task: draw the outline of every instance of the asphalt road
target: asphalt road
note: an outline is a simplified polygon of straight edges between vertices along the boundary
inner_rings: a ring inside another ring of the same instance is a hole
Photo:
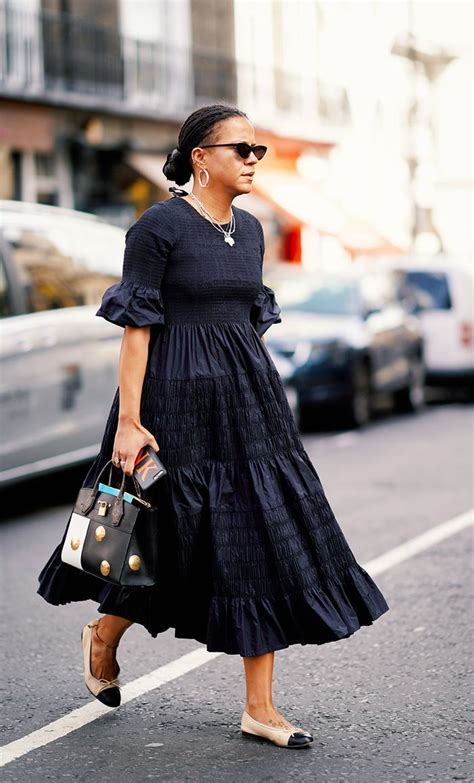
[[[287,718],[314,731],[314,746],[298,753],[240,737],[239,725],[244,693],[241,658],[223,655],[37,749],[31,750],[0,769],[0,781],[137,781],[240,783],[301,781],[377,783],[474,780],[473,737],[469,733],[469,697],[472,690],[472,528],[466,528],[384,570],[376,577],[391,611],[348,639],[320,646],[294,646],[276,654],[274,701]],[[322,433],[304,436],[304,444],[317,469],[335,513],[359,562],[364,564],[472,507],[472,405],[457,403],[430,406],[417,416],[382,416],[361,433]],[[70,471],[59,480],[35,481],[7,493],[11,516],[2,526],[2,742],[6,744],[30,734],[93,700],[83,684],[80,629],[97,614],[92,601],[53,608],[36,594],[37,574],[62,534],[82,471]],[[133,626],[124,636],[118,652],[123,684],[203,646],[195,642],[174,639],[172,630],[153,640],[141,626]]]

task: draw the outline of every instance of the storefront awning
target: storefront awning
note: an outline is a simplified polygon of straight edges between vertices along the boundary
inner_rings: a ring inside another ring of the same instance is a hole
[[[294,223],[313,227],[321,233],[337,237],[348,252],[354,255],[364,253],[400,253],[404,251],[379,234],[376,229],[361,219],[351,216],[341,207],[333,202],[327,197],[319,186],[290,171],[266,170],[257,170],[253,185],[253,190],[274,205],[275,210]]]
[[[168,192],[169,187],[173,186],[173,182],[166,178],[162,170],[166,160],[166,156],[157,154],[132,152],[128,154],[126,160],[127,164],[133,168],[144,177],[157,186]]]
[[[305,181],[300,177],[292,172],[273,170],[257,170],[253,183],[254,191],[267,198],[279,212],[291,222],[311,226],[324,233],[337,234],[342,228],[344,220],[342,213],[329,202],[313,184]]]

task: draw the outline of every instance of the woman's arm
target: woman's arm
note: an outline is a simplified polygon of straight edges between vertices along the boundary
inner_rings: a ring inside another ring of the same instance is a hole
[[[142,390],[148,356],[148,349],[150,337],[150,327],[137,327],[125,326],[119,357],[119,415],[112,455],[114,462],[117,457],[127,461],[122,470],[128,475],[132,474],[137,455],[142,447],[149,444],[155,451],[159,451],[159,446],[153,435],[140,424],[140,406]]]
[[[132,475],[137,455],[143,446],[149,445],[156,451],[160,450],[155,438],[140,422],[141,399],[148,358],[151,327],[160,328],[165,325],[165,312],[161,286],[169,255],[176,241],[176,224],[171,220],[166,203],[159,202],[144,212],[126,233],[122,277],[121,281],[114,284],[105,291],[96,315],[124,328],[119,360],[119,414],[112,455],[114,461],[118,458],[126,461],[122,468],[127,475]]]

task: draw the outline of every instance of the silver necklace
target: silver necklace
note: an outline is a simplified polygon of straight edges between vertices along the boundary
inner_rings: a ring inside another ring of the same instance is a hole
[[[217,230],[224,234],[224,241],[231,246],[235,245],[235,241],[231,235],[235,230],[235,218],[233,210],[231,206],[231,218],[229,228],[227,231],[218,223],[206,209],[197,197],[190,191],[188,195],[192,196],[199,205],[202,211],[208,216],[211,223]]]

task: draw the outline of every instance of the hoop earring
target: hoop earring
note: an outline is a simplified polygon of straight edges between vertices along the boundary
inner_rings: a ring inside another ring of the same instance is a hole
[[[208,169],[200,169],[199,171],[198,178],[200,186],[203,188],[207,187],[209,182],[209,174],[207,170]],[[204,184],[202,183],[201,178],[201,173],[204,172],[207,178],[206,183]]]

